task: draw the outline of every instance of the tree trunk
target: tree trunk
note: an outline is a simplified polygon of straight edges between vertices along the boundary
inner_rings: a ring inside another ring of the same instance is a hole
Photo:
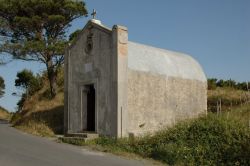
[[[57,92],[56,89],[57,91],[57,71],[53,65],[52,59],[51,61],[50,59],[47,63],[47,70],[48,76],[50,87],[50,94],[52,98],[56,96]]]

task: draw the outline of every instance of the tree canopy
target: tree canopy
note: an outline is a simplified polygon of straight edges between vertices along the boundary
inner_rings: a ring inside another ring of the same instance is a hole
[[[40,89],[41,89],[42,85],[41,81],[39,80],[42,80],[38,77],[40,76],[34,76],[33,72],[29,70],[25,69],[17,73],[17,78],[15,80],[15,86],[22,88],[26,91],[26,95],[28,96],[33,94],[36,91]]]
[[[5,85],[4,80],[0,75],[0,98],[4,95],[5,91],[4,93]]]
[[[83,1],[67,0],[0,0],[0,52],[8,53],[17,58],[39,61],[45,64],[47,69],[48,77],[50,83],[51,95],[55,97],[56,91],[56,82],[58,69],[64,63],[64,49],[68,41],[66,33],[71,24],[72,21],[80,17],[87,15],[87,10]]]
[[[219,80],[215,78],[210,78],[207,80],[208,86],[208,90],[213,90],[217,88],[218,87],[227,88],[231,88],[247,91],[249,91],[250,87],[250,82],[237,82],[231,79],[227,80],[219,79],[221,80]]]
[[[18,72],[16,76],[17,76],[17,79],[15,79],[15,86],[16,86],[26,89],[29,85],[32,79],[34,79],[33,72],[29,70],[25,69],[20,72]]]
[[[77,30],[71,34],[69,36],[69,41],[72,42],[78,38],[76,37],[80,34],[81,30],[79,29]]]

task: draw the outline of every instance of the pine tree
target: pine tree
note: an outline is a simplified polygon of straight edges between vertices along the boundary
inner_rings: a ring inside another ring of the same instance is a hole
[[[14,56],[14,57],[26,60],[32,60],[39,61],[45,64],[46,66],[50,88],[51,95],[53,98],[56,94],[56,90],[57,86],[56,83],[58,71],[64,60],[64,49],[68,41],[66,35],[67,30],[71,25],[72,21],[80,17],[88,15],[84,1],[66,0],[0,0],[0,52],[8,53]]]

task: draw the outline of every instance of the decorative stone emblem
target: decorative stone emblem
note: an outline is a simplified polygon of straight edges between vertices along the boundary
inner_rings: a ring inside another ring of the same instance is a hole
[[[93,48],[93,33],[90,32],[87,36],[87,38],[85,52],[89,54],[91,52]]]

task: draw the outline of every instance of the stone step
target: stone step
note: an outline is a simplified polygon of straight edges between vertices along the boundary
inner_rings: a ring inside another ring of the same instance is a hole
[[[79,142],[77,143],[75,142],[78,141],[82,141],[80,142],[84,143],[89,140],[87,138],[79,137],[63,137],[58,139],[61,140],[65,141],[69,143],[78,144],[79,144]]]
[[[68,137],[77,137],[81,138],[94,139],[99,137],[99,134],[95,133],[85,132],[81,133],[69,133],[65,136]]]
[[[66,142],[70,143],[71,141],[71,143],[80,145],[82,143],[87,143],[85,142],[90,141],[94,139],[95,138],[89,138],[79,137],[73,136],[75,137],[61,137],[57,139],[64,141],[65,142]],[[81,142],[78,142],[79,141]]]

